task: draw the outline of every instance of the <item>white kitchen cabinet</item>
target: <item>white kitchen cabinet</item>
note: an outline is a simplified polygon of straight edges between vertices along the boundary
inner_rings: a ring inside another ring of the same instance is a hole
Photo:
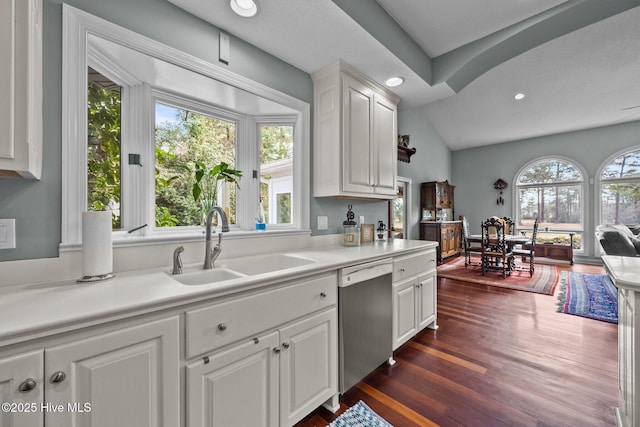
[[[335,307],[282,328],[280,332],[281,347],[280,356],[280,403],[281,425],[288,426],[292,425],[301,419],[331,397],[336,394],[338,373],[337,360],[337,310]]]
[[[437,301],[437,288],[435,262],[435,250],[430,250],[425,252],[394,258],[393,287],[393,349],[395,350],[427,326],[437,329],[437,311],[436,307]]]
[[[43,425],[43,411],[41,410],[43,402],[44,350],[36,350],[29,352],[15,355],[0,359],[0,403],[9,405],[0,412],[0,427],[31,427]]]
[[[225,350],[210,356],[206,356],[188,364],[186,369],[187,417],[187,426],[192,427],[199,426],[216,427],[239,426],[274,427],[279,425],[279,361],[274,349],[279,348],[279,339],[277,331],[247,339]]]
[[[186,353],[188,357],[211,351],[187,364],[187,427],[244,425],[259,426],[290,426],[327,401],[337,395],[338,368],[337,363],[337,276],[333,273],[238,298],[234,298],[191,310],[186,313]]]
[[[385,199],[394,198],[397,173],[397,109],[398,97],[385,88],[341,60],[312,75],[314,83],[315,114],[314,129],[314,197],[351,197]]]
[[[42,0],[0,0],[0,55],[3,59],[0,65],[0,121],[0,177],[19,177],[40,179],[42,166]]]
[[[48,427],[88,426],[95,427],[155,427],[164,426],[171,427],[180,425],[179,323],[178,316],[129,327],[81,339],[45,349],[45,401],[53,407],[63,407],[63,411],[46,411],[45,422]]]

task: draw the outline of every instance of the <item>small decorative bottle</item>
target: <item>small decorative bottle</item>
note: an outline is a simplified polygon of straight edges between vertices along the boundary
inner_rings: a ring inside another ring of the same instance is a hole
[[[384,221],[378,221],[378,224],[376,232],[376,240],[381,241],[385,241],[386,239],[386,225],[382,222]]]

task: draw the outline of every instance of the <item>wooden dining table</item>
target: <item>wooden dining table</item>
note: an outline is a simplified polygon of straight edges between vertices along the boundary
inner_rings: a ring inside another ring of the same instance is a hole
[[[505,235],[505,240],[507,243],[509,249],[512,249],[515,245],[527,243],[530,239],[528,237],[519,235]],[[468,241],[474,243],[482,243],[482,235],[475,234],[470,236],[469,234]]]

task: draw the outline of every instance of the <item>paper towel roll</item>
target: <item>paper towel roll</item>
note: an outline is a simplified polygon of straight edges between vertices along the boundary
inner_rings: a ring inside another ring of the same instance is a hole
[[[112,238],[112,217],[111,212],[99,211],[89,211],[87,212],[82,212],[82,244],[83,254],[82,273],[84,277],[98,276],[112,273],[113,269]]]

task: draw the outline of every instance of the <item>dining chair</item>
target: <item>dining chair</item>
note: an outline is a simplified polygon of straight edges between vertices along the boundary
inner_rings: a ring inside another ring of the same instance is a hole
[[[534,256],[535,252],[535,247],[537,235],[538,227],[538,218],[536,218],[534,224],[531,238],[532,239],[521,245],[518,245],[512,249],[513,254],[514,258],[520,258],[521,262],[514,268],[519,271],[529,271],[530,276],[532,276],[534,272],[535,268]],[[524,264],[528,257],[528,261],[529,259],[528,267]]]
[[[513,234],[514,230],[514,223],[512,219],[508,217],[505,216],[501,218],[503,222],[505,225],[505,235],[509,235]]]
[[[501,218],[489,218],[482,223],[482,248],[481,259],[483,276],[489,271],[501,271],[503,278],[510,274],[514,263],[513,254],[507,243],[505,236],[506,225]]]
[[[465,259],[465,268],[470,265],[475,266],[480,266],[482,265],[481,261],[472,261],[472,257],[477,259],[481,259],[482,253],[482,247],[480,242],[472,242],[469,240],[470,234],[469,222],[465,216],[460,216],[460,220],[462,221],[462,242]]]

